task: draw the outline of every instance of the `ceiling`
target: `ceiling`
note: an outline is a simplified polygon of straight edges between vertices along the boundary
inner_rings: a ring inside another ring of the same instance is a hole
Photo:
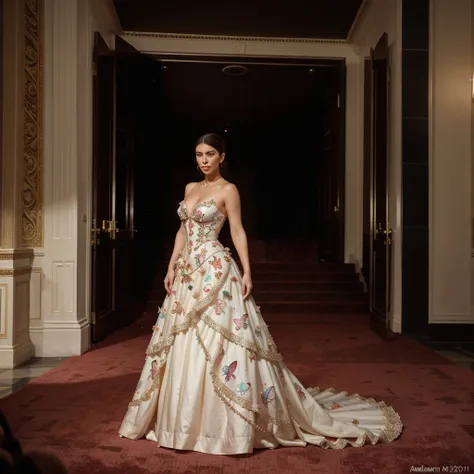
[[[276,66],[261,64],[248,64],[248,74],[244,76],[229,77],[221,72],[226,63],[172,62],[164,61],[161,85],[169,114],[182,120],[214,120],[220,123],[233,122],[250,122],[266,120],[282,120],[287,116],[298,116],[301,110],[317,112],[322,97],[337,83],[338,68],[334,65],[320,66]]]
[[[114,0],[116,10],[124,31],[151,32],[207,35],[274,37],[324,39],[346,39],[363,0],[226,0],[202,0],[198,2],[194,0],[169,1],[151,0]]]

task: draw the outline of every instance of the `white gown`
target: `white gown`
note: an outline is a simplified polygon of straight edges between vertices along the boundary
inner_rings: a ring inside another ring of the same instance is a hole
[[[119,431],[121,436],[131,439],[148,438],[167,448],[231,455],[250,453],[256,448],[275,448],[279,446],[304,446],[308,443],[325,448],[340,448],[393,441],[400,435],[403,426],[397,413],[383,403],[330,389],[321,391],[317,388],[306,389],[286,366],[252,297],[244,301],[241,292],[241,273],[225,247],[217,239],[226,217],[219,212],[214,198],[196,204],[189,214],[183,201],[179,205],[178,214],[186,229],[186,247],[176,266],[176,276],[172,292],[165,300],[160,310],[146,354],[145,364],[135,393]]]

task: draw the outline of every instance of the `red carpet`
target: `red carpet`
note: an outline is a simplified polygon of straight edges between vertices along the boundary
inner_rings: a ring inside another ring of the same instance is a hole
[[[212,456],[189,452],[176,452],[160,448],[146,440],[134,441],[118,438],[117,431],[136,385],[155,316],[154,310],[132,326],[115,334],[84,356],[70,359],[0,402],[17,436],[27,448],[47,447],[55,451],[66,463],[73,474],[114,473],[220,473],[224,474],[297,472],[340,473],[410,473],[412,468],[451,466],[450,470],[437,472],[468,472],[467,469],[455,471],[452,466],[468,466],[474,473],[474,374],[464,368],[457,366],[405,336],[392,343],[384,343],[368,330],[368,315],[354,314],[331,314],[298,318],[298,323],[292,322],[291,316],[281,314],[283,323],[271,323],[270,328],[288,366],[306,386],[332,387],[385,401],[397,410],[406,426],[400,439],[391,444],[331,451],[309,446],[305,448],[282,448],[272,451],[258,451],[253,455],[237,457]]]

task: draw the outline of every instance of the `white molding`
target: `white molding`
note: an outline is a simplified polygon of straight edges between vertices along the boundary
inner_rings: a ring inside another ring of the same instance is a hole
[[[84,319],[79,321],[77,320],[49,320],[44,322],[43,327],[44,330],[57,330],[59,331],[75,329],[82,329],[90,325],[89,324],[88,320]]]
[[[274,38],[231,36],[209,36],[188,34],[131,32],[123,32],[119,35],[139,51],[149,54],[162,54],[208,56],[280,57],[285,58],[302,57],[315,59],[322,58],[331,59],[352,57],[353,53],[349,44],[344,40],[336,40],[281,38]]]
[[[474,321],[471,313],[461,313],[457,314],[445,313],[439,313],[435,314],[432,314],[429,323],[432,324],[474,324]]]
[[[33,347],[30,341],[25,341],[25,342],[12,346],[0,346],[0,369],[11,369],[18,366],[22,364],[30,359],[33,353]]]
[[[71,321],[53,320],[45,321],[42,330],[43,338],[42,357],[50,357],[73,356],[81,355],[89,349],[90,345],[90,326],[88,321],[84,319],[79,321],[75,320]]]
[[[135,31],[123,30],[120,36],[172,40],[212,41],[250,42],[263,43],[290,43],[299,44],[303,43],[316,44],[347,44],[347,39],[313,38],[281,37],[246,36],[234,35],[208,35],[188,33],[175,33],[155,32]]]

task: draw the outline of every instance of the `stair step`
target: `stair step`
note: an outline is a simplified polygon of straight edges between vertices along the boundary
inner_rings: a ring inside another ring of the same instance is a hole
[[[359,277],[356,273],[344,272],[340,273],[334,272],[323,273],[318,271],[314,272],[306,271],[307,272],[291,271],[262,271],[264,270],[256,271],[252,271],[252,278],[254,282],[262,280],[269,281],[280,281],[284,280],[303,281],[359,281]]]
[[[340,281],[339,279],[329,280],[280,280],[257,280],[253,277],[254,291],[306,291],[346,291],[363,292],[363,284],[358,281],[344,280]]]
[[[286,313],[290,315],[297,313],[363,313],[368,311],[368,302],[364,301],[359,302],[347,301],[328,302],[316,301],[272,301],[260,304],[259,307],[265,320],[265,313]]]
[[[362,292],[326,291],[285,291],[285,292],[276,290],[274,291],[254,291],[253,296],[256,301],[262,303],[269,301],[273,301],[277,300],[282,301],[291,301],[295,302],[304,301],[333,302],[346,301],[352,301],[356,303],[362,302],[367,300],[367,295]]]
[[[307,272],[330,273],[336,272],[337,273],[355,273],[355,268],[354,264],[336,263],[303,262],[279,262],[254,262],[251,264],[252,272],[259,271],[296,271]]]
[[[319,328],[321,324],[337,325],[342,323],[346,325],[356,324],[356,327],[360,327],[361,322],[364,323],[368,321],[368,311],[364,309],[362,310],[338,311],[332,310],[328,311],[306,312],[294,312],[286,313],[282,311],[273,313],[267,312],[263,313],[263,319],[269,326],[271,331],[272,326],[278,324],[288,324],[289,320],[293,324],[300,324],[313,325],[317,324]]]

